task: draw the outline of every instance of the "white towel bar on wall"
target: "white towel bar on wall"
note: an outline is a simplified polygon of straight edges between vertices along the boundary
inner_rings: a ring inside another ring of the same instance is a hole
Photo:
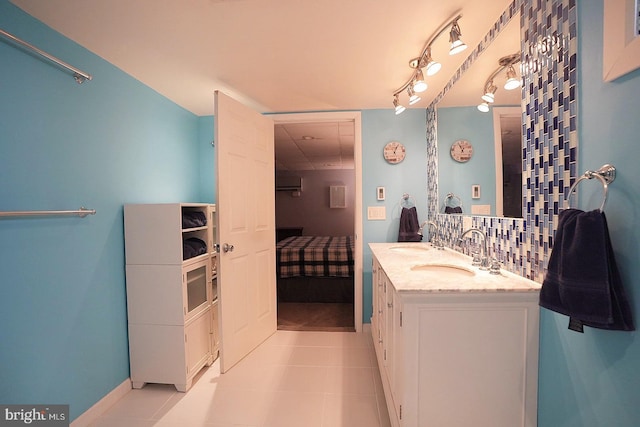
[[[0,212],[0,218],[21,217],[46,216],[78,216],[82,218],[86,217],[88,215],[96,215],[96,209],[89,209],[82,207],[77,210],[56,211],[52,210],[48,211],[10,211]]]

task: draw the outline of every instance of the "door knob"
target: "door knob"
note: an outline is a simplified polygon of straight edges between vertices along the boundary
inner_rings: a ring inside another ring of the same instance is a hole
[[[232,252],[234,250],[234,246],[227,243],[224,243],[222,247],[223,252]]]

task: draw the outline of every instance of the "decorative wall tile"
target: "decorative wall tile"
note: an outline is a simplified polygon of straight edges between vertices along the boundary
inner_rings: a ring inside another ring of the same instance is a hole
[[[437,111],[435,106],[516,13],[520,12],[523,84],[522,92],[523,106],[523,219],[472,216],[472,227],[481,229],[487,234],[491,254],[499,260],[507,270],[539,282],[543,279],[553,243],[558,212],[566,206],[565,195],[577,177],[577,47],[576,30],[577,11],[575,0],[514,0],[471,55],[452,78],[427,111],[428,176],[429,216],[437,222],[446,245],[468,253],[468,249],[459,246],[457,240],[462,230],[462,216],[438,214],[437,127]]]

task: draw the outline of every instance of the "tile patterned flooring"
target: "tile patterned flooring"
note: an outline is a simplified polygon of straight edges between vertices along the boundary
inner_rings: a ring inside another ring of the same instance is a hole
[[[143,389],[130,391],[95,422],[92,427],[229,427],[233,426],[258,427],[390,427],[370,333],[295,331],[280,330],[224,375],[220,374],[218,360],[209,368],[203,369],[187,393],[178,393],[172,385],[148,384]]]

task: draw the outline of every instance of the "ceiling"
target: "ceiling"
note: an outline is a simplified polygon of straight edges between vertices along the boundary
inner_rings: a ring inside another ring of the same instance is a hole
[[[276,170],[316,170],[339,169],[354,169],[354,122],[346,122],[301,123],[278,124],[274,127],[276,156],[275,160]]]
[[[433,43],[432,56],[443,64],[440,73],[426,78],[429,88],[421,95],[422,101],[410,107],[426,109],[512,0],[317,0],[313,1],[289,0],[10,0],[18,7],[198,116],[213,115],[213,92],[219,90],[262,113],[383,109],[392,109],[393,93],[405,84],[412,74],[408,61],[418,56],[429,38],[444,24],[459,13],[462,38],[470,48],[458,55],[448,56],[448,30]],[[301,129],[302,124],[278,126],[275,140],[286,141],[287,155],[294,161],[281,162],[280,168],[291,168],[294,162],[307,164],[306,168],[335,168],[353,164],[353,137],[338,123],[322,126],[316,123],[312,128]],[[470,76],[476,105],[486,77],[485,73],[465,73]],[[330,156],[319,160],[319,147],[331,148]],[[93,72],[80,64],[72,64],[89,73]],[[404,92],[399,101],[406,106],[407,100]],[[351,151],[351,157],[339,155]],[[299,155],[306,152],[306,160]]]

